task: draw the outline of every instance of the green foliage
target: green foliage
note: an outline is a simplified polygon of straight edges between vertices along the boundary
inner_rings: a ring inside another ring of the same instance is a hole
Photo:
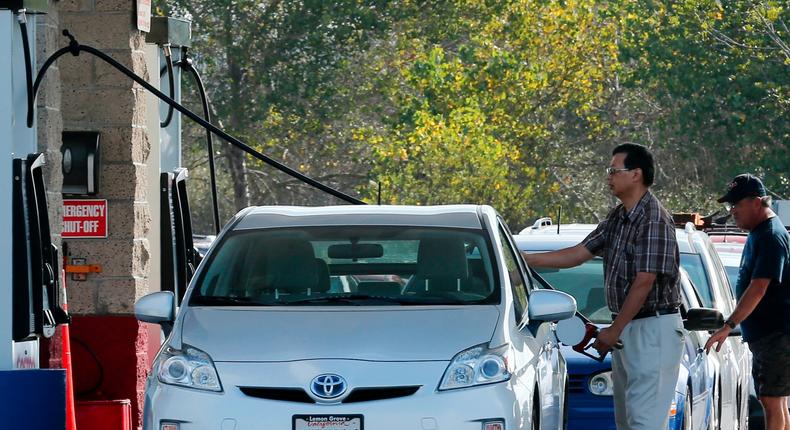
[[[381,184],[383,203],[409,204],[485,203],[495,206],[515,228],[529,224],[536,217],[554,213],[559,205],[570,220],[595,222],[614,202],[604,186],[603,168],[609,163],[611,148],[622,142],[644,143],[654,151],[658,165],[654,189],[670,210],[711,212],[718,208],[713,199],[731,176],[748,170],[763,176],[769,188],[786,198],[790,193],[790,88],[789,7],[775,0],[614,0],[445,0],[263,1],[241,0],[197,1],[175,0],[159,9],[192,17],[196,62],[207,80],[217,122],[263,152],[336,187],[375,202]],[[333,204],[338,202],[223,146],[219,151],[223,218],[248,204]],[[210,226],[202,130],[187,128],[188,146],[184,157],[192,171],[197,224]]]

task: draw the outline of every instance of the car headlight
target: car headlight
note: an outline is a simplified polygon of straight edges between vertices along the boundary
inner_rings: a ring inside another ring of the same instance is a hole
[[[160,353],[154,365],[158,379],[161,383],[209,391],[222,392],[222,387],[214,363],[208,354],[194,347],[184,344],[182,349],[178,349],[168,346]]]
[[[588,384],[588,388],[591,393],[595,395],[602,396],[613,396],[613,384],[611,376],[612,371],[606,371],[593,375],[590,379]]]
[[[438,390],[448,390],[488,384],[506,381],[510,379],[511,373],[508,367],[508,360],[507,355],[508,349],[507,345],[490,349],[486,344],[472,347],[457,354],[453,359],[446,370],[439,386]]]

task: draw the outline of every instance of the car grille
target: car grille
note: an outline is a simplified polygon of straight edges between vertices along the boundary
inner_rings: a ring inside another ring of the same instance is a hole
[[[305,403],[316,403],[302,388],[282,388],[260,387],[239,387],[242,392],[247,395],[253,397],[274,400]]]
[[[341,403],[352,403],[396,398],[409,396],[415,393],[419,390],[420,386],[398,386],[394,387],[366,387],[353,389],[347,397]],[[305,403],[316,403],[314,399],[309,396],[306,391],[301,388],[259,387],[238,387],[245,395],[253,397],[271,400]]]
[[[569,393],[582,393],[586,392],[587,376],[582,374],[570,374],[569,377],[569,384],[568,389]]]
[[[352,390],[348,397],[343,400],[343,403],[349,403],[369,401],[388,399],[410,396],[417,392],[420,386],[403,386],[399,387],[387,387],[365,388],[356,388]]]

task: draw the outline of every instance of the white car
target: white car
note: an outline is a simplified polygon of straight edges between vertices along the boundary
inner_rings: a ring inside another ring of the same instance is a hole
[[[553,332],[556,321],[572,317],[577,309],[574,298],[562,292],[535,289],[503,219],[490,206],[423,206],[256,207],[243,210],[225,227],[198,268],[177,312],[172,292],[156,292],[139,300],[134,311],[140,321],[160,323],[170,332],[147,379],[143,425],[146,430],[203,429],[234,430],[260,429],[387,430],[420,429],[485,430],[562,429],[567,372]]]

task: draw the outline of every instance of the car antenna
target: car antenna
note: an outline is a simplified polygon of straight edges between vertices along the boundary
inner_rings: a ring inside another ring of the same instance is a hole
[[[558,207],[557,226],[557,233],[559,236],[560,232],[560,231],[562,211],[561,205],[559,206]]]
[[[377,203],[377,205],[381,205],[381,183],[379,180],[378,185]]]

